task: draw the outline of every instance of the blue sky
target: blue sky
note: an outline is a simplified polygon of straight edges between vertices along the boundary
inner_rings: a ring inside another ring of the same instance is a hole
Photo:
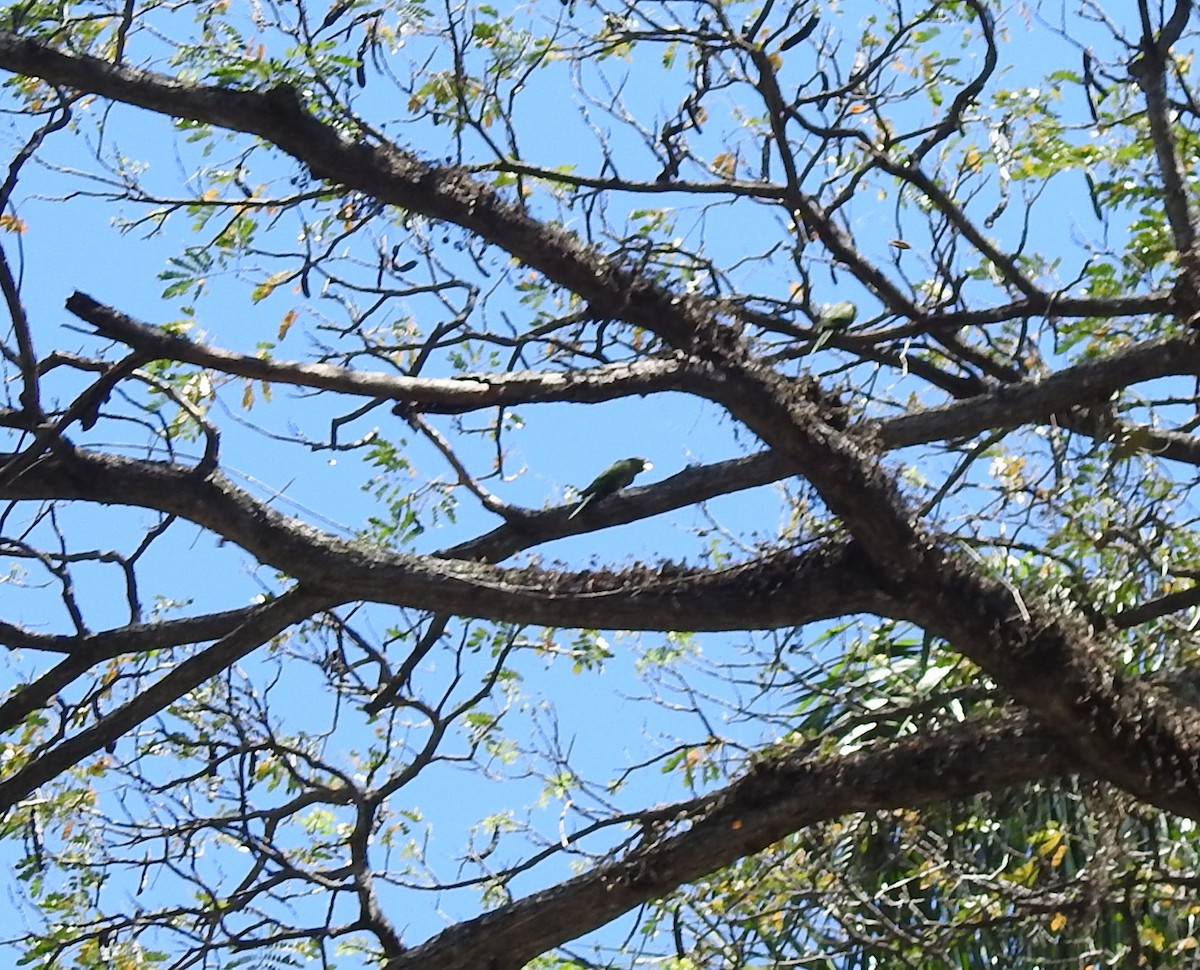
[[[100,342],[66,328],[80,326],[61,306],[76,288],[151,324],[176,320],[182,300],[162,303],[160,273],[183,246],[195,241],[185,217],[175,217],[160,235],[120,234],[111,224],[115,208],[104,201],[63,197],[85,182],[31,166],[22,181],[17,213],[30,227],[23,239],[25,294],[41,355],[57,348],[94,354]],[[676,394],[588,407],[545,405],[517,409],[524,425],[505,436],[507,481],[484,483],[505,500],[535,508],[568,500],[567,486],[582,486],[613,459],[643,454],[656,465],[638,484],[653,482],[691,464],[729,458],[755,446],[704,403]],[[573,673],[569,658],[520,657],[525,696],[507,716],[516,739],[530,738],[548,716],[541,704],[554,702],[564,746],[601,781],[663,749],[676,736],[699,744],[706,730],[697,717],[639,701],[649,688],[637,677],[637,640],[605,634],[614,651],[603,672]],[[284,446],[220,416],[227,475],[259,496],[275,495],[278,508],[327,528],[355,532],[377,510],[362,487],[372,474],[358,454],[319,452]],[[430,853],[449,878],[469,824],[505,806],[532,813],[552,839],[563,805],[554,799],[539,807],[536,781],[487,782],[479,775],[451,768],[431,774],[403,793],[405,806],[418,806],[432,826]],[[185,613],[240,606],[273,580],[268,569],[256,577],[244,557],[191,526],[176,527],[148,563],[157,593],[192,603]],[[571,566],[698,555],[712,536],[708,521],[690,509],[633,526],[565,539],[535,551],[547,561],[560,560]],[[213,279],[210,295],[196,303],[196,332],[222,347],[250,352],[259,341],[273,339],[283,316],[293,308],[326,309],[287,286],[253,306],[233,271],[258,272],[248,261]],[[204,160],[196,147],[177,147],[169,124],[145,114],[116,109],[108,120],[111,143],[148,164],[151,184],[172,195]],[[527,160],[548,165],[571,160],[588,172],[598,156],[577,106],[564,97],[553,112],[519,115]],[[320,439],[331,417],[355,406],[276,389],[273,400],[240,413],[241,381],[221,392],[228,410],[283,435],[295,426]],[[316,730],[333,724],[333,704],[313,695],[317,681],[288,660],[275,661],[265,650],[242,666],[248,674],[287,673],[289,687],[272,693],[282,723]],[[775,215],[717,206],[701,221],[693,214],[679,219],[678,234],[686,240],[703,231],[722,258],[753,247]],[[732,534],[774,536],[786,512],[778,489],[770,487],[712,502],[715,518]],[[129,548],[131,523],[146,525],[145,513],[88,507],[67,512],[69,529],[83,544]],[[119,577],[110,566],[82,567],[80,596],[94,630],[126,622]],[[382,406],[345,432],[402,437],[419,476],[453,476],[445,461]],[[437,911],[396,892],[396,907],[407,906],[414,941],[476,910],[476,890],[440,897]],[[657,119],[678,110],[677,91],[665,90],[657,61],[637,62],[625,95],[633,106]],[[1046,248],[1069,248],[1074,234],[1095,230],[1082,179],[1061,177],[1054,185],[1063,202],[1058,238]],[[465,496],[456,523],[421,535],[413,547],[423,553],[450,546],[499,523]],[[38,628],[63,629],[61,616],[48,611],[54,592],[17,596],[0,584],[0,615]],[[620,796],[630,808],[685,796],[677,778],[642,771]],[[1031,82],[1049,61],[1077,64],[1078,56],[1042,32],[1019,40]],[[889,243],[891,211],[865,198],[853,206],[856,229],[883,252]],[[841,277],[814,272],[816,303],[852,298],[867,316],[875,309]],[[442,131],[398,123],[390,129],[427,157],[443,154]],[[736,662],[744,636],[701,637],[702,657]],[[47,151],[63,167],[90,164],[81,145],[59,135]],[[732,739],[757,740],[760,726],[729,723],[716,702],[705,702],[721,732]],[[630,160],[630,176],[652,178],[630,136],[616,136],[614,153]],[[300,358],[308,352],[303,318],[275,351],[282,358]],[[366,732],[360,721],[339,721],[330,747],[353,747]],[[430,688],[447,680],[451,656],[438,652],[422,666]],[[567,874],[557,861],[513,885],[525,892]],[[621,209],[671,207],[675,198],[638,197],[618,200],[611,215],[616,223]],[[481,474],[493,458],[487,443],[460,439],[467,458]],[[124,429],[103,422],[85,440],[99,447],[111,444]],[[365,625],[380,631],[396,621],[396,610],[371,610]],[[530,81],[557,97],[564,69]],[[12,668],[24,674],[46,666],[44,658],[13,657]],[[49,382],[67,399],[78,383],[58,371]],[[282,244],[296,234],[296,220],[285,217],[275,230]],[[373,78],[362,98],[364,110],[386,94]],[[412,298],[410,312],[434,318],[429,300]],[[498,301],[488,308],[521,318],[523,307]],[[267,163],[264,177],[290,174],[290,166]],[[143,207],[125,204],[115,207],[126,218],[137,218]],[[476,678],[489,666],[487,654],[472,658]],[[664,636],[651,633],[640,642],[655,647]],[[244,142],[216,148],[232,157]],[[421,59],[416,41],[403,55]],[[1009,232],[1015,211],[996,229]],[[280,268],[263,260],[262,274]],[[1012,74],[1002,84],[1026,83]],[[14,239],[3,239],[12,259]],[[454,422],[435,419],[444,431]]]

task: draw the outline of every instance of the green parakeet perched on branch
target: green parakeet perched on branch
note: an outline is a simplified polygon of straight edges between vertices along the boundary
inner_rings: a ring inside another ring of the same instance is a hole
[[[580,491],[581,502],[570,514],[568,518],[573,518],[594,501],[599,501],[630,485],[638,474],[653,467],[649,461],[639,457],[630,457],[616,462],[599,475],[586,487]]]
[[[844,329],[854,322],[858,311],[856,304],[850,301],[841,301],[831,304],[826,304],[820,308],[818,319],[818,325],[822,328]]]

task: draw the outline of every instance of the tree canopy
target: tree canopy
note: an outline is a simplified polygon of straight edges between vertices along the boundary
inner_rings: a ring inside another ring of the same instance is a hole
[[[1200,299],[1196,161],[1200,145],[1193,3],[999,5],[980,0],[848,4],[541,0],[513,6],[377,0],[24,1],[0,10],[8,170],[0,186],[4,401],[0,403],[0,642],[7,648],[0,714],[0,855],[13,874],[5,952],[33,967],[382,967],[398,970],[583,966],[742,967],[1190,966],[1197,948],[1200,763],[1196,488]],[[636,482],[577,507],[587,481],[631,455],[654,462]]]

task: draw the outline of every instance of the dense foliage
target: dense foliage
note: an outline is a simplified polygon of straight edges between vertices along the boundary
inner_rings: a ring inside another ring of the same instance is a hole
[[[514,970],[522,966],[1038,967],[1192,966],[1198,945],[1197,508],[1200,281],[1196,164],[1200,143],[1193,4],[995,4],[987,0],[824,4],[547,0],[518,5],[282,0],[24,0],[0,10],[8,171],[0,186],[0,289],[4,302],[0,475],[0,641],[7,649],[0,717],[0,858],[14,873],[2,949],[31,967],[363,967]],[[652,459],[634,484],[577,509],[581,488],[614,460]]]

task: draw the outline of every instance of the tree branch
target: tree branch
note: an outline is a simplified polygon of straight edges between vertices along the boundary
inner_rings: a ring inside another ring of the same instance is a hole
[[[76,499],[153,508],[186,518],[242,546],[261,562],[276,567],[334,601],[372,601],[459,615],[584,628],[692,630],[784,627],[854,612],[885,612],[896,608],[872,583],[869,567],[858,551],[832,544],[802,554],[784,553],[739,565],[711,571],[667,563],[644,565],[623,571],[565,572],[530,567],[505,569],[455,558],[399,554],[331,536],[265,506],[215,474],[202,480],[179,466],[77,452],[59,453],[44,459],[0,493],[0,497]],[[567,520],[568,508],[543,514],[542,521]],[[529,542],[531,523],[524,521],[525,543]],[[565,534],[548,528],[542,538]],[[606,505],[619,504],[623,499],[614,496]],[[472,557],[485,558],[477,546]]]
[[[0,65],[154,110],[258,135],[305,163],[314,176],[359,189],[385,204],[395,204],[459,226],[500,247],[591,304],[597,315],[640,325],[721,376],[720,403],[813,483],[832,514],[840,518],[870,558],[877,582],[889,582],[889,592],[985,670],[1081,756],[1093,771],[1160,807],[1200,817],[1200,734],[1173,711],[1146,705],[1150,699],[1119,677],[1113,664],[1077,624],[1020,601],[1009,586],[996,581],[922,531],[873,449],[837,430],[829,415],[792,382],[750,358],[749,350],[733,328],[723,326],[709,301],[678,295],[636,270],[614,262],[582,243],[565,229],[541,223],[526,210],[476,182],[460,167],[434,167],[389,144],[355,140],[308,113],[289,85],[257,93],[201,86],[83,56],[66,54],[5,33],[0,34]],[[484,613],[514,603],[502,576],[496,588],[473,566],[441,570],[442,596],[476,592]],[[846,238],[827,223],[815,228],[834,257],[855,268],[865,286],[891,286],[867,273]],[[806,196],[789,200],[809,221],[822,215]],[[414,562],[405,577],[414,591],[431,577]],[[371,568],[362,550],[346,549],[345,560]],[[540,612],[536,598],[528,604],[534,623]]]
[[[533,958],[667,892],[762,849],[810,824],[848,814],[919,806],[1080,770],[1050,732],[1032,725],[1025,716],[1013,714],[990,720],[966,722],[916,738],[888,743],[843,756],[811,757],[806,751],[757,763],[744,777],[701,801],[682,806],[677,814],[691,823],[684,833],[656,841],[648,841],[617,860],[449,929],[386,964],[387,970],[478,970],[517,970]],[[666,821],[676,819],[671,806],[647,814]]]
[[[291,625],[304,619],[317,610],[332,605],[324,595],[296,587],[278,598],[255,609],[241,624],[210,647],[179,664],[128,703],[99,719],[96,724],[66,739],[46,753],[0,779],[0,813],[4,812],[38,788],[98,751],[111,744],[137,726]]]
[[[543,402],[599,403],[630,393],[642,394],[693,389],[701,382],[677,360],[663,359],[614,364],[582,371],[561,373],[534,372],[470,375],[448,379],[407,377],[378,371],[366,371],[326,364],[306,364],[245,355],[219,348],[140,322],[77,291],[66,302],[67,309],[96,328],[98,335],[121,342],[152,359],[161,359],[213,368],[224,373],[257,380],[328,390],[350,395],[397,400],[397,409],[424,413],[461,414],[482,408]]]

